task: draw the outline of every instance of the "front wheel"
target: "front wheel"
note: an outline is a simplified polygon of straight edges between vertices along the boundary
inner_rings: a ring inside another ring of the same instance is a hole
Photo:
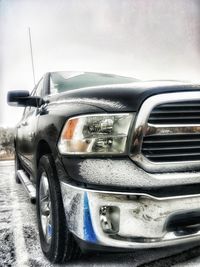
[[[51,155],[45,155],[40,159],[37,178],[37,197],[36,201],[37,209],[37,213],[39,232],[41,247],[45,255],[51,262],[55,263],[59,263],[70,260],[74,258],[78,258],[80,254],[80,250],[75,241],[71,233],[68,231],[65,217],[61,194],[59,181],[57,177],[55,166],[53,159]]]

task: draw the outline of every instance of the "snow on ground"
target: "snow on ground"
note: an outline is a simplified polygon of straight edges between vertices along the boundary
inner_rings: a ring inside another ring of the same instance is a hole
[[[52,266],[45,258],[41,252],[38,235],[35,205],[31,204],[22,186],[15,183],[14,178],[14,164],[10,161],[5,162],[0,162],[0,267],[6,266],[10,266],[25,267],[23,266],[34,267],[48,267]],[[97,255],[98,254],[85,255],[80,259],[65,266],[148,266],[160,266],[160,267],[176,265],[177,267],[184,266],[200,266],[200,248],[197,243],[194,243],[183,246],[167,248],[163,248],[144,250],[138,250],[132,253],[122,253],[108,254],[104,253]]]

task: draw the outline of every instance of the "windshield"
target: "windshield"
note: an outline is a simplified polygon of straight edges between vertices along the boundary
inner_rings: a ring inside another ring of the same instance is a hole
[[[138,80],[134,78],[121,76],[110,74],[97,73],[87,72],[72,72],[68,71],[70,72],[55,72],[51,73],[50,78],[50,94],[60,93],[65,91],[87,87],[97,86],[104,85],[119,84],[130,83],[138,81]]]

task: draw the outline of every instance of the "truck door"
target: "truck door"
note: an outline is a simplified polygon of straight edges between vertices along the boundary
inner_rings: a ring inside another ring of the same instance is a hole
[[[16,147],[18,155],[22,160],[24,163],[24,156],[26,148],[25,140],[24,137],[24,133],[26,125],[26,118],[29,111],[30,107],[26,107],[24,110],[23,115],[21,120],[18,124],[17,126],[17,130]]]
[[[39,116],[38,107],[29,107],[29,109],[27,112],[24,123],[24,129],[23,127],[24,132],[23,143],[24,141],[23,151],[23,155],[25,159],[25,163],[28,169],[32,172],[33,168],[33,156],[35,145],[35,140]],[[32,93],[33,96],[41,96],[43,89],[43,81],[44,79],[42,78],[37,85],[35,89]]]

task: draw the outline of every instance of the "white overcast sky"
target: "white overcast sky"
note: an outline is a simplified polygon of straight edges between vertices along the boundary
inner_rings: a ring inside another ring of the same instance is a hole
[[[52,0],[0,0],[0,124],[14,126],[20,117],[21,108],[8,107],[6,103],[6,94],[8,90],[17,89],[26,89],[31,90],[33,86],[28,35],[28,27],[31,27],[33,49],[36,72],[36,81],[44,73],[50,70],[86,70],[126,74],[143,79],[178,79],[200,81],[199,73],[200,67],[200,0],[157,0],[62,0],[58,1]]]

